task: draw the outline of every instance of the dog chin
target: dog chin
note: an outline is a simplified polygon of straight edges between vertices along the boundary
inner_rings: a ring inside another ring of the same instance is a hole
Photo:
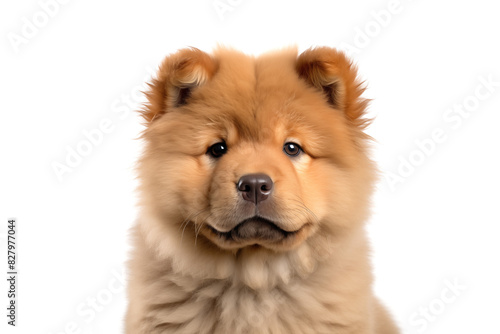
[[[305,223],[299,228],[295,230],[287,230],[282,228],[276,223],[268,219],[256,216],[243,220],[231,229],[227,231],[222,231],[208,224],[204,224],[202,228],[201,233],[216,245],[225,250],[236,250],[248,247],[258,248],[262,247],[277,251],[284,251],[292,249],[296,247],[305,240],[310,233],[311,229],[311,224]]]

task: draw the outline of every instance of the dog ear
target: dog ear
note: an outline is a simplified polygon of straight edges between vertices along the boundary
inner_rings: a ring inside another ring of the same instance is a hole
[[[204,84],[214,75],[217,66],[215,60],[208,54],[195,48],[190,48],[181,50],[171,55],[166,57],[159,69],[157,76],[148,85],[150,90],[145,93],[148,101],[141,113],[145,120],[149,123],[160,117],[173,108],[186,104],[193,89]]]
[[[298,56],[296,65],[296,69],[300,77],[304,79],[306,82],[324,93],[329,104],[336,109],[343,111],[349,121],[353,124],[365,129],[368,124],[369,120],[363,118],[369,100],[360,97],[365,89],[357,78],[357,72],[356,68],[344,53],[335,49],[326,47],[308,49]]]

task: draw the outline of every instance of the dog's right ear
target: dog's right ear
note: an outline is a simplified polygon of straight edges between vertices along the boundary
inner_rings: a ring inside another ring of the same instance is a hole
[[[181,50],[171,55],[166,57],[159,69],[157,76],[152,82],[148,84],[150,89],[146,94],[148,101],[141,113],[147,123],[154,121],[173,108],[186,104],[192,90],[208,81],[213,76],[216,71],[217,65],[215,61],[211,56],[204,52],[195,48],[190,48]]]

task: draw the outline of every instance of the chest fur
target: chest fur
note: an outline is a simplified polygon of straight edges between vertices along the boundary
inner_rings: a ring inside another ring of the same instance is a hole
[[[253,290],[243,285],[237,285],[232,282],[213,280],[196,287],[185,282],[183,284],[170,282],[161,293],[156,295],[148,313],[152,322],[152,333],[249,333],[327,333],[334,321],[334,315],[330,304],[326,302],[328,292],[318,293],[306,285],[292,282],[285,286],[277,286],[271,289]]]

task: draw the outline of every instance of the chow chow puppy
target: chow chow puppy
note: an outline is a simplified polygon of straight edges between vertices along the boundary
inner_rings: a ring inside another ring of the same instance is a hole
[[[363,132],[368,122],[363,115],[368,102],[360,96],[364,90],[356,77],[356,69],[343,53],[331,48],[312,48],[299,55],[294,48],[254,57],[227,48],[219,48],[211,55],[194,48],[181,50],[165,59],[147,93],[149,102],[142,112],[147,126],[143,134],[146,147],[138,166],[141,216],[133,230],[134,247],[129,265],[129,306],[126,318],[126,333],[247,334],[283,333],[390,334],[399,332],[384,308],[372,293],[372,276],[364,227],[375,177],[374,165],[367,155],[368,136]]]

